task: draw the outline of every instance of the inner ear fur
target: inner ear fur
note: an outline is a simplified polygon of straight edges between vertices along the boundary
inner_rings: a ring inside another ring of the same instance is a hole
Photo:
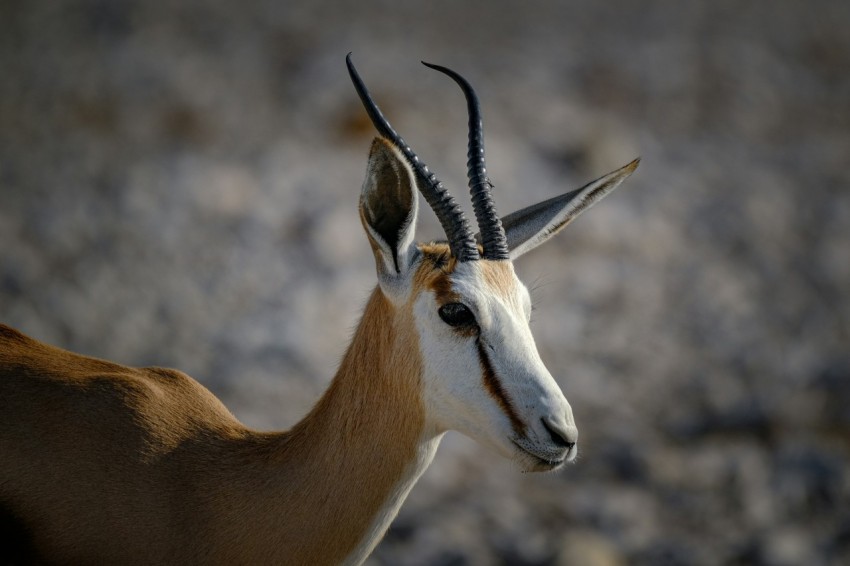
[[[399,273],[406,268],[406,254],[412,242],[417,209],[416,187],[409,166],[404,162],[404,158],[387,141],[376,137],[371,146],[366,179],[361,196],[361,216],[374,251],[383,258],[386,267],[391,267],[395,273]]]
[[[366,220],[373,229],[390,246],[395,249],[398,245],[400,233],[406,226],[412,206],[413,194],[409,176],[403,166],[387,148],[383,140],[377,140],[373,143],[370,159],[374,186],[378,190],[371,190],[364,193],[364,213]]]

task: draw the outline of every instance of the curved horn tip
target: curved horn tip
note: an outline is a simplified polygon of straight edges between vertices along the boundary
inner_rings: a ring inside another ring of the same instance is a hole
[[[454,80],[466,91],[467,88],[471,90],[471,86],[467,80],[457,72],[447,67],[441,65],[425,62],[427,61],[421,61],[422,64],[427,67],[442,73],[448,76]]]
[[[423,59],[422,61],[420,61],[423,65],[430,68],[440,70],[445,68],[442,66],[424,61]]]

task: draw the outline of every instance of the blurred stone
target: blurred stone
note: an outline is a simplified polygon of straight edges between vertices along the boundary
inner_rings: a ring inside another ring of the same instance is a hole
[[[561,543],[560,548],[555,564],[559,566],[624,566],[628,563],[615,545],[606,538],[592,531],[580,530],[566,534]]]
[[[818,562],[812,544],[811,537],[798,528],[782,528],[772,533],[766,538],[763,550],[764,563],[777,566],[795,566],[803,564],[814,564]]]

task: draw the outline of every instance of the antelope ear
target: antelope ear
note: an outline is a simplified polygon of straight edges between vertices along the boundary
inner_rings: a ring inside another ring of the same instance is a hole
[[[627,165],[608,174],[578,189],[522,209],[500,219],[505,230],[511,261],[546,241],[559,232],[574,219],[602,198],[611,192],[637,168],[640,160],[636,159]],[[476,239],[480,242],[480,235],[476,235]]]
[[[366,175],[362,189],[359,206],[361,219],[376,259],[379,280],[394,279],[408,270],[415,252],[414,237],[418,206],[418,201],[413,173],[403,155],[383,138],[376,138],[371,146]]]

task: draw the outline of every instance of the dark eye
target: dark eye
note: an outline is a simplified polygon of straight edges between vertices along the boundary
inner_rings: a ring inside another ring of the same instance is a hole
[[[447,324],[454,327],[463,326],[471,326],[476,324],[475,317],[468,307],[460,303],[447,303],[439,308],[438,314],[443,321]]]

